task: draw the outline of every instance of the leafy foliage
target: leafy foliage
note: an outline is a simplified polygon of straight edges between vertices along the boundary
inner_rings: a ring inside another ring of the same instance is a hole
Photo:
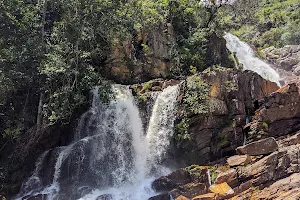
[[[232,11],[229,7],[226,11],[223,11],[222,19],[227,19],[222,21],[226,26],[232,29],[234,34],[240,37],[244,40],[251,43],[260,48],[265,48],[270,46],[281,47],[285,45],[298,44],[300,43],[300,28],[300,5],[298,0],[265,0],[259,1],[241,0],[235,3]]]
[[[184,120],[183,118],[179,124],[178,123],[176,129],[177,133],[175,137],[175,138],[177,141],[178,142],[186,140],[190,140],[191,138],[191,137],[188,131],[189,127],[189,120],[188,118],[184,118]]]
[[[188,77],[187,79],[185,95],[183,100],[188,110],[195,114],[204,114],[209,112],[209,108],[207,100],[209,92],[209,85],[203,80],[199,74],[195,74],[193,75]],[[192,71],[194,71],[193,69],[192,67]]]

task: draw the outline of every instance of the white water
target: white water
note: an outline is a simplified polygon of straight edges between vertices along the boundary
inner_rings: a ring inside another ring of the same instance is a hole
[[[213,185],[212,184],[211,178],[210,169],[207,169],[207,173],[209,186]]]
[[[161,163],[165,156],[166,150],[170,143],[170,139],[173,135],[174,123],[175,117],[174,113],[177,99],[175,98],[178,96],[179,88],[178,86],[170,86],[163,91],[157,98],[154,105],[147,132],[147,138],[146,136],[148,146],[147,151],[148,149],[148,166],[155,167],[155,163]]]
[[[280,86],[280,81],[281,79],[279,74],[267,63],[260,59],[256,57],[254,52],[252,48],[246,43],[239,40],[239,38],[229,33],[228,33],[223,37],[226,39],[227,43],[227,47],[231,52],[236,54],[236,56],[241,64],[243,64],[243,69],[245,70],[249,70],[255,72],[261,76],[265,79],[270,81],[275,82]]]
[[[21,191],[19,197],[20,199],[27,195],[47,194],[47,198],[51,200],[62,199],[69,199],[92,200],[97,199],[99,196],[109,194],[113,200],[143,200],[155,195],[155,193],[151,188],[151,184],[154,179],[170,172],[168,168],[161,165],[165,157],[165,153],[169,145],[169,139],[173,135],[174,121],[174,114],[179,86],[170,86],[160,93],[152,96],[156,98],[151,117],[147,133],[144,132],[139,112],[130,90],[126,86],[114,85],[113,89],[116,95],[116,100],[112,101],[109,105],[104,105],[100,103],[97,87],[93,92],[93,101],[90,110],[83,114],[78,125],[73,143],[66,147],[60,147],[54,166],[54,172],[51,184],[42,189],[38,188],[34,188],[30,193]],[[43,161],[39,160],[37,165],[42,166]],[[43,177],[36,175],[43,183]],[[36,167],[39,171],[42,167]],[[45,164],[45,168],[49,167]]]
[[[145,137],[141,140],[137,138],[137,143],[133,142],[135,148],[138,153],[136,159],[136,181],[118,188],[114,187],[104,190],[96,190],[80,199],[81,200],[85,200],[96,199],[99,195],[111,194],[113,200],[145,200],[154,195],[156,193],[152,190],[151,185],[155,178],[172,172],[168,168],[161,165],[162,160],[164,157],[164,152],[166,152],[169,145],[170,138],[173,134],[174,122],[174,113],[179,90],[179,86],[170,86],[162,92],[152,96],[156,99]],[[141,125],[140,117],[138,123],[140,127]],[[155,169],[155,174],[151,173],[153,169]]]

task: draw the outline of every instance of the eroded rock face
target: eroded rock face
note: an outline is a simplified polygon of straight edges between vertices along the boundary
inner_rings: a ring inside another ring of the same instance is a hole
[[[213,193],[214,193],[224,198],[227,198],[233,195],[234,194],[234,190],[225,182],[220,184],[215,184],[211,186],[210,186],[209,190]]]
[[[171,23],[160,23],[150,27],[137,31],[137,35],[132,37],[132,39],[112,45],[112,51],[105,67],[103,68],[104,74],[108,79],[114,80],[118,83],[125,84],[129,84],[145,82],[157,78],[166,78],[171,76],[171,72],[176,65],[178,65],[177,61],[173,60],[173,55],[169,52],[173,52],[174,44],[176,44],[176,36]],[[203,55],[206,67],[219,64],[225,67],[232,68],[234,67],[234,63],[229,57],[229,52],[226,47],[226,42],[224,38],[218,36],[214,32],[207,37],[207,50],[205,55]]]
[[[275,92],[269,96],[258,101],[258,107],[252,122],[244,128],[249,130],[245,130],[248,134],[248,141],[254,141],[262,138],[283,136],[294,132],[300,129],[300,101],[298,87],[294,84],[289,84]]]
[[[179,187],[169,192],[170,196],[174,199],[180,198],[183,199],[183,197],[186,198],[191,198],[196,196],[199,195],[207,193],[208,189],[208,187],[206,184],[200,183],[189,183],[187,184]]]
[[[278,89],[278,86],[274,83],[265,80],[255,73],[249,71],[243,72],[230,69],[220,68],[219,69],[207,70],[202,73],[202,78],[209,86],[209,95],[208,100],[209,114],[192,114],[188,115],[190,140],[181,141],[177,156],[181,162],[183,160],[188,164],[204,164],[222,157],[229,156],[235,154],[235,148],[242,145],[244,140],[243,128],[249,120],[248,119],[254,112],[256,108],[254,102],[267,96]],[[183,116],[178,115],[177,123],[181,122]]]
[[[219,199],[217,194],[213,193],[208,193],[206,194],[200,195],[193,198],[192,200],[215,200]]]
[[[239,178],[245,180],[251,178],[253,185],[257,186],[265,183],[285,177],[290,174],[300,172],[300,165],[299,167],[300,160],[297,155],[299,154],[300,150],[300,145],[296,144],[298,145],[294,145],[287,147],[285,147],[267,156],[250,166],[239,169]]]

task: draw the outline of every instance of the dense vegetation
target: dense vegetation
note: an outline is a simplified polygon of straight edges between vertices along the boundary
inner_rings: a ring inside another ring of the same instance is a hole
[[[125,41],[129,41],[134,53],[130,61],[138,59],[139,55],[149,56],[149,44],[136,42],[140,33],[149,31],[163,24],[172,27],[172,38],[167,45],[169,49],[167,58],[160,58],[173,61],[171,67],[168,71],[168,78],[180,78],[191,75],[187,80],[187,89],[184,102],[185,106],[192,112],[196,114],[207,113],[206,99],[208,92],[208,86],[197,73],[208,68],[207,61],[209,38],[221,37],[225,30],[230,31],[258,47],[263,48],[273,45],[279,47],[288,44],[298,44],[300,39],[300,3],[296,0],[238,0],[232,5],[225,4],[219,5],[213,0],[207,0],[205,4],[197,0],[25,0],[1,0],[0,5],[0,182],[4,177],[1,164],[2,159],[9,160],[7,154],[12,152],[13,147],[29,130],[36,133],[48,125],[66,125],[88,105],[88,92],[98,84],[100,97],[104,102],[114,97],[109,85],[116,80],[110,80],[106,70],[115,46],[122,46]],[[186,130],[188,122],[183,120],[179,127],[183,140],[187,137]]]
[[[0,162],[0,183],[5,184],[3,179],[10,173],[7,166],[15,166],[18,158],[10,159],[17,150],[13,148],[19,144],[23,147],[31,140],[37,139],[42,129],[51,125],[60,126],[68,124],[83,111],[88,104],[88,93],[96,85],[100,86],[99,93],[102,100],[107,101],[114,96],[109,87],[111,81],[107,72],[107,66],[115,47],[121,46],[126,41],[130,41],[134,53],[131,61],[138,59],[140,53],[147,55],[150,44],[136,42],[140,32],[148,31],[163,24],[172,27],[173,34],[169,44],[168,59],[160,58],[167,60],[172,60],[172,67],[168,72],[168,77],[183,77],[189,73],[190,65],[201,71],[207,67],[205,63],[208,43],[208,38],[214,33],[218,33],[221,37],[221,31],[217,25],[217,14],[219,6],[213,3],[200,4],[198,0],[126,0],[30,0],[2,0],[0,4]],[[6,169],[1,170],[4,165]]]
[[[285,45],[299,44],[300,40],[300,4],[298,0],[263,0],[259,1],[255,0],[251,1],[245,0],[236,1],[235,5],[224,10],[222,20],[227,29],[231,30],[237,36],[259,48],[265,48],[270,46],[281,47]]]
[[[68,123],[74,111],[87,103],[87,93],[95,85],[102,85],[100,93],[104,100],[111,96],[107,82],[102,71],[111,52],[112,45],[121,43],[126,40],[131,40],[138,30],[152,26],[156,24],[169,22],[173,24],[176,37],[176,41],[173,49],[170,53],[173,59],[177,61],[177,67],[173,72],[179,74],[188,71],[190,64],[204,68],[203,60],[204,58],[206,37],[212,29],[208,26],[213,23],[210,18],[212,8],[203,6],[196,1],[171,1],[167,0],[155,1],[147,0],[116,1],[80,0],[76,1],[66,0],[62,1],[52,0],[39,1],[5,0],[0,3],[0,17],[1,21],[0,40],[0,102],[2,106],[1,128],[2,137],[12,136],[12,140],[27,128],[37,123],[38,129],[44,124],[55,123]],[[141,44],[146,52],[147,44]]]

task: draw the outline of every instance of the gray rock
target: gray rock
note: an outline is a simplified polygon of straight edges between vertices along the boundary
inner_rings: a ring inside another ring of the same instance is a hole
[[[271,153],[277,150],[278,150],[278,145],[275,139],[276,138],[271,137],[269,138],[268,138],[253,142],[247,145],[239,147],[236,150],[238,154],[243,155],[250,155],[252,156],[263,155]]]
[[[262,51],[262,52],[267,60],[276,66],[277,68],[292,72],[296,75],[300,74],[299,70],[300,70],[299,66],[300,60],[300,45],[289,45],[282,48],[277,49],[274,47],[270,47],[263,50]]]

